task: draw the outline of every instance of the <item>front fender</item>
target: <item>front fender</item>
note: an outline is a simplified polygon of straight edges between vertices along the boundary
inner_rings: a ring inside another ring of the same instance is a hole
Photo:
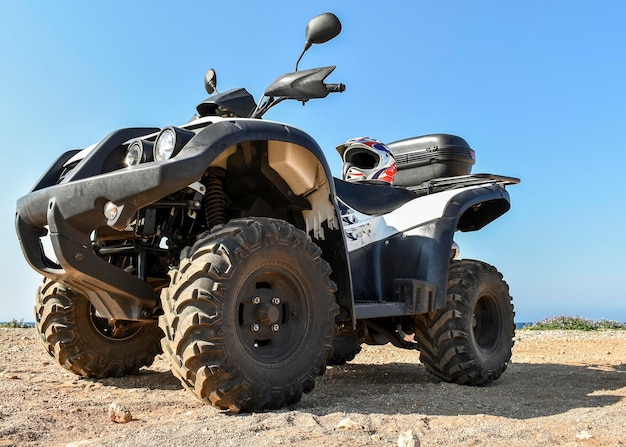
[[[334,281],[338,284],[337,300],[342,310],[342,319],[350,319],[353,314],[350,276],[344,238],[335,200],[335,191],[330,169],[321,149],[314,140],[303,131],[278,123],[247,119],[235,119],[216,122],[199,131],[176,156],[167,161],[143,163],[132,167],[105,171],[103,167],[114,151],[118,151],[124,141],[144,133],[136,129],[123,129],[111,134],[91,151],[62,182],[54,183],[48,178],[57,177],[61,166],[72,153],[62,156],[49,172],[55,171],[38,182],[37,189],[17,201],[16,228],[24,253],[32,266],[43,275],[86,291],[104,288],[101,283],[92,284],[91,277],[99,276],[98,263],[89,244],[89,236],[93,230],[106,225],[121,231],[135,219],[137,211],[202,179],[207,169],[227,160],[226,153],[247,142],[261,141],[275,144],[278,149],[272,151],[271,161],[276,167],[276,180],[288,183],[291,190],[312,205],[302,211],[305,223],[301,226],[322,249],[322,255],[332,267]],[[146,307],[144,303],[155,301],[153,290],[146,290],[144,282],[120,270],[113,273],[105,280],[113,290],[102,291],[106,295],[122,297],[136,296],[116,311],[97,306],[104,315],[136,320]],[[65,253],[64,248],[89,251],[73,257],[69,255],[59,260],[61,265],[55,265],[46,259],[39,242],[46,226],[50,227],[56,252]],[[115,221],[107,221],[102,211],[107,201],[113,202],[121,209]],[[302,160],[313,160],[314,170],[296,170]],[[243,157],[252,157],[252,153],[242,150]],[[296,153],[296,160],[289,159]],[[55,212],[52,220],[50,210]]]
[[[332,178],[332,174],[323,152],[315,140],[302,130],[276,122],[251,119],[235,119],[221,121],[210,125],[198,132],[172,161],[176,160],[183,162],[192,158],[195,164],[189,168],[195,167],[195,177],[199,178],[207,167],[226,149],[237,144],[250,141],[268,141],[273,140],[292,143],[301,147],[311,152],[322,166],[327,178]]]
[[[301,229],[307,232],[322,250],[322,257],[330,264],[333,271],[332,278],[337,285],[336,297],[341,310],[339,320],[348,323],[354,323],[354,314],[351,277],[345,239],[338,210],[335,187],[330,168],[322,150],[312,137],[301,130],[276,122],[247,119],[238,119],[218,122],[207,127],[194,136],[174,159],[183,166],[194,180],[201,178],[207,166],[223,164],[226,169],[226,155],[238,145],[252,141],[269,141],[269,164],[289,186],[295,194],[305,196],[311,204],[311,209],[303,211],[306,226]]]

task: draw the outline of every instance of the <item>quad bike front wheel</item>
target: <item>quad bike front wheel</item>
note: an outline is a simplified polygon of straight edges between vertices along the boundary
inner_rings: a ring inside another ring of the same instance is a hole
[[[49,354],[54,357],[61,366],[74,373],[86,377],[119,377],[137,373],[141,367],[151,365],[156,355],[161,354],[160,341],[163,335],[156,323],[141,326],[131,322],[117,321],[113,324],[98,314],[86,297],[47,278],[37,292],[35,310],[36,328]]]
[[[179,268],[172,271],[170,286],[161,292],[164,314],[159,322],[166,335],[162,342],[164,350],[170,357],[172,371],[186,388],[202,400],[218,408],[234,412],[276,409],[298,402],[303,392],[307,393],[313,389],[316,377],[324,373],[327,359],[331,353],[338,309],[334,296],[335,286],[330,279],[331,267],[321,257],[321,250],[300,230],[282,220],[259,218],[234,220],[214,231],[183,251]]]
[[[416,337],[419,343],[420,359],[431,373],[448,382],[470,385],[485,385],[499,378],[506,369],[512,354],[513,338],[515,333],[514,314],[512,302],[508,287],[501,274],[491,265],[475,260],[452,261],[450,265],[446,306],[433,313],[417,316],[416,321]]]

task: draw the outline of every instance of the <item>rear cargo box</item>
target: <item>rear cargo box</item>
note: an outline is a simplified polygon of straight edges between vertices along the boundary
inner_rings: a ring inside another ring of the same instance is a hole
[[[395,156],[398,170],[394,182],[394,186],[415,186],[432,179],[437,178],[458,176],[470,174],[475,161],[475,153],[463,138],[447,134],[431,134],[402,140],[386,144]]]

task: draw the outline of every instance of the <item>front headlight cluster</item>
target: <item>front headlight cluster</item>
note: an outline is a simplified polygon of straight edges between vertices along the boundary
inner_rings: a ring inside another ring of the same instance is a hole
[[[139,139],[133,140],[128,147],[125,159],[125,164],[127,167],[134,166],[143,162],[152,161],[165,161],[176,155],[195,134],[187,130],[174,127],[166,127],[158,134],[154,143],[150,141]]]

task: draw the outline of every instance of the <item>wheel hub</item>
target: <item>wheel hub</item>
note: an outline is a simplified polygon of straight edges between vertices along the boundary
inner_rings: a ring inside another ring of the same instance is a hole
[[[238,334],[243,347],[256,361],[269,364],[274,364],[284,361],[297,351],[307,331],[308,322],[307,315],[307,299],[300,283],[299,277],[293,273],[289,265],[276,266],[272,265],[257,270],[251,275],[247,279],[240,289],[239,294],[240,298],[237,310],[238,324]]]
[[[268,326],[278,322],[281,316],[281,312],[277,306],[269,303],[265,303],[259,307],[257,317],[258,321],[261,325]]]
[[[477,301],[474,312],[472,323],[475,339],[480,349],[486,352],[491,352],[497,347],[498,341],[499,328],[501,324],[497,303],[493,297],[489,295],[484,295]]]
[[[244,321],[244,325],[249,325],[253,332],[259,332],[270,327],[275,332],[279,328],[279,324],[283,324],[285,319],[284,314],[286,304],[277,294],[278,290],[274,290],[270,288],[265,289],[255,290],[255,292],[248,302],[243,301],[242,314]]]

